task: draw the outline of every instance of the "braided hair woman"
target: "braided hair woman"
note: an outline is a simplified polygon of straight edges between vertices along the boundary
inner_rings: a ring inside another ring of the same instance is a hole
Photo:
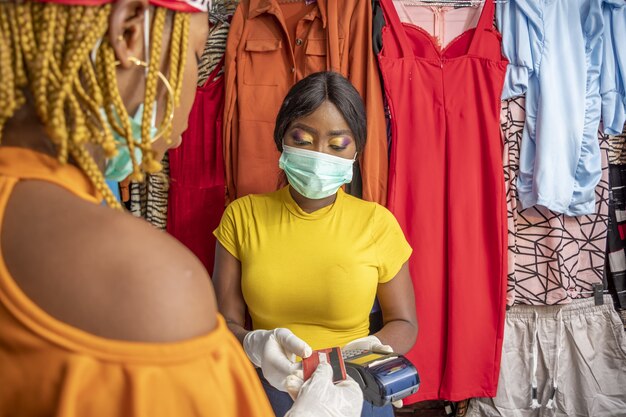
[[[0,387],[0,415],[113,416],[272,416],[272,412],[253,368],[218,312],[209,276],[200,263],[184,246],[124,212],[104,180],[131,176],[135,181],[160,169],[160,154],[180,140],[193,100],[197,75],[197,58],[202,52],[208,31],[205,0],[62,0],[46,1],[0,0]],[[333,387],[329,369],[321,367],[317,376],[302,390],[291,415],[304,411],[317,415],[352,415],[338,404],[360,404],[360,390],[351,383]],[[316,409],[312,398],[323,398],[332,410]]]

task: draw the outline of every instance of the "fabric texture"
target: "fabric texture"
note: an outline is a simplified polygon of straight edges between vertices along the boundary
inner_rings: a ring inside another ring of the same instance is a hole
[[[517,192],[523,209],[539,204],[553,211],[573,216],[595,213],[595,188],[601,178],[601,160],[597,137],[602,104],[599,85],[602,60],[603,23],[602,0],[560,0],[541,2],[530,0],[512,0],[498,4],[497,22],[503,37],[503,51],[511,63],[508,68],[502,98],[509,98],[526,94],[526,119],[521,146]]]
[[[618,310],[626,311],[626,165],[621,164],[617,165],[610,164],[609,167],[609,183],[610,187],[609,202],[609,226],[607,240],[607,287],[614,299],[615,306]],[[622,140],[626,140],[626,136],[622,136]],[[626,133],[626,125],[624,129]]]
[[[605,259],[609,203],[608,138],[602,132],[598,132],[596,139],[599,143],[603,168],[601,180],[596,187],[596,208],[594,214],[572,217],[537,206],[523,209],[517,197],[517,178],[525,117],[525,101],[523,97],[502,101],[501,123],[504,140],[504,174],[507,192],[509,254],[507,304],[551,305],[569,303],[573,300],[590,296],[594,284],[603,282]]]
[[[347,77],[359,92],[364,101],[367,114],[367,141],[364,152],[359,158],[362,181],[362,198],[385,205],[388,167],[386,131],[380,83],[371,44],[371,1],[348,0],[340,2],[325,0],[282,5],[276,0],[243,0],[239,5],[233,18],[227,44],[225,68],[226,82],[224,152],[229,201],[253,193],[264,193],[274,191],[279,187],[279,175],[278,160],[280,155],[273,140],[273,131],[278,110],[289,89],[298,81],[315,72],[330,70],[338,72]],[[293,11],[293,6],[297,7],[295,17],[291,14],[285,16],[285,10]],[[359,184],[350,184],[354,187],[359,188]]]
[[[405,402],[439,399],[456,401],[475,396],[495,396],[501,348],[505,306],[507,259],[505,187],[502,172],[502,144],[499,127],[500,99],[507,63],[501,52],[500,34],[493,27],[494,1],[486,1],[477,26],[465,32],[443,49],[439,49],[431,35],[418,27],[401,23],[391,0],[380,0],[386,23],[382,31],[382,50],[378,56],[386,96],[390,105],[393,136],[391,150],[388,207],[397,218],[414,251],[409,263],[413,280],[418,320],[420,328],[416,344],[406,356],[419,368],[422,383],[419,391]]]
[[[604,304],[596,306],[593,299],[577,300],[566,306],[514,306],[506,313],[505,335],[497,397],[472,399],[466,417],[624,417],[626,409],[626,337],[621,320],[613,307],[611,297],[604,295]],[[532,380],[536,380],[538,408],[532,408]],[[552,409],[548,407],[552,398]]]
[[[603,56],[600,83],[600,91],[602,98],[602,119],[605,132],[614,135],[621,133],[626,119],[626,49],[623,44],[626,37],[626,2],[622,0],[603,0],[603,15],[605,27],[603,37]]]
[[[609,135],[609,142],[610,146],[609,153],[609,163],[613,165],[622,165],[626,164],[626,125],[625,125],[622,133],[618,135]]]
[[[0,258],[0,367],[3,383],[0,392],[0,415],[39,416],[43,415],[70,416],[186,416],[222,415],[227,416],[274,416],[252,367],[240,345],[228,329],[223,318],[218,316],[218,326],[207,335],[176,343],[142,343],[117,341],[94,336],[51,317],[24,294],[12,278],[2,258]],[[56,159],[26,149],[0,147],[0,222],[14,186],[20,181],[41,180],[63,187],[84,200],[97,204],[101,201],[88,178],[72,165],[60,165]]]
[[[216,241],[212,232],[219,224],[225,205],[225,179],[222,146],[222,122],[224,98],[224,79],[218,75],[223,65],[217,65],[204,84],[197,89],[194,103],[189,116],[188,129],[183,133],[181,146],[169,151],[170,185],[168,200],[168,210],[167,231],[188,247],[202,262],[209,272],[213,271]]]
[[[167,224],[168,195],[169,187],[169,158],[167,152],[161,162],[163,167],[162,171],[155,174],[145,174],[145,178],[144,182],[130,182],[129,187],[130,198],[129,211],[136,217],[142,218],[146,220],[156,228],[165,231]]]
[[[467,30],[476,27],[481,14],[484,3],[475,5],[475,7],[435,6],[431,6],[425,3],[414,3],[403,0],[393,0],[394,6],[397,12],[401,22],[411,24],[417,26],[431,34],[439,48],[443,48]]]
[[[215,235],[224,248],[241,262],[241,277],[242,293],[252,319],[252,329],[287,328],[315,349],[344,345],[369,333],[369,316],[379,284],[392,280],[409,257],[411,250],[396,220],[388,210],[378,204],[361,200],[347,194],[340,189],[333,204],[312,213],[305,213],[293,199],[287,186],[273,193],[262,195],[250,195],[237,200],[228,206]]]

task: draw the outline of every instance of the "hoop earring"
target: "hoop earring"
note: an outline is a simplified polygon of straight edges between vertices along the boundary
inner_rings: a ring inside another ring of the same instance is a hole
[[[171,127],[173,121],[175,105],[174,100],[174,93],[173,89],[171,85],[165,76],[162,72],[158,71],[157,74],[160,79],[163,83],[168,93],[168,100],[171,107],[171,111],[164,119],[153,138],[151,138],[151,143],[153,143],[162,137],[165,132]],[[131,56],[128,60],[135,65],[141,67],[148,68],[148,63]],[[166,138],[166,144],[171,144],[172,142],[171,138]],[[119,61],[115,61],[116,66],[122,63]]]

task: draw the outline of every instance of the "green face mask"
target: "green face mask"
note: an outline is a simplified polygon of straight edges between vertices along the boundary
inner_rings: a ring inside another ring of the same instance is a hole
[[[115,130],[112,131],[117,146],[118,152],[115,156],[107,160],[105,171],[105,179],[117,182],[122,181],[132,173],[133,167],[130,152],[124,137],[120,136]],[[140,143],[141,139],[141,124],[144,108],[143,104],[140,104],[134,116],[129,119],[131,125],[133,137],[136,143]],[[134,153],[134,159],[140,164],[142,157],[142,150],[135,146]],[[153,137],[158,133],[153,121],[150,128],[150,136]]]
[[[347,159],[322,153],[283,145],[283,151],[279,161],[279,167],[284,170],[291,186],[302,195],[311,199],[321,199],[335,194],[342,185],[351,182],[353,174],[353,166],[356,156],[352,159]]]

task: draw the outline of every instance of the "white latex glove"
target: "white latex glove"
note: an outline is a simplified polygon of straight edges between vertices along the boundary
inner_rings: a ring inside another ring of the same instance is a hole
[[[266,380],[273,386],[282,391],[286,391],[284,384],[285,380],[288,376],[301,369],[301,362],[296,362],[294,357],[299,356],[303,358],[310,356],[312,353],[312,348],[305,342],[292,333],[289,329],[283,328],[279,328],[272,330],[257,330],[247,333],[243,341],[243,348],[249,358],[253,364],[261,369]]]
[[[375,336],[371,335],[365,337],[354,340],[350,342],[341,349],[344,350],[368,350],[376,352],[387,353],[393,352],[393,348],[389,345],[385,345]]]
[[[320,363],[310,379],[304,383],[291,409],[286,413],[285,417],[360,417],[363,404],[363,394],[358,384],[349,377],[345,380],[336,384],[332,382],[333,371],[331,365],[327,363]],[[286,385],[290,385],[289,380],[299,377],[293,375],[287,378]]]
[[[389,353],[393,352],[393,348],[389,345],[384,345],[376,336],[370,335],[353,341],[348,343],[342,350],[369,350],[374,352]],[[403,405],[403,400],[398,400],[392,403],[392,405],[397,408],[401,408]]]

